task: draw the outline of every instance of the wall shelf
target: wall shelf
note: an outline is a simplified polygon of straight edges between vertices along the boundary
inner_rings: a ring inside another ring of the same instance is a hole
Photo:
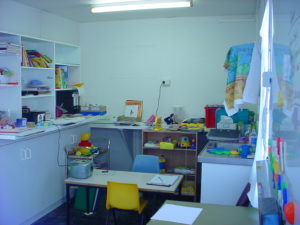
[[[20,68],[30,70],[53,70],[56,68],[51,67],[47,68],[43,67],[27,67],[23,66]]]
[[[55,95],[41,94],[39,95],[32,95],[22,96],[22,99],[26,99],[37,98],[41,98],[52,97]]]

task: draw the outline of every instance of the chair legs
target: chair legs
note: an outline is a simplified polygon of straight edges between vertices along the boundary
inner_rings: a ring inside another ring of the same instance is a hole
[[[115,225],[117,225],[116,214],[114,209],[112,209],[113,218],[114,222]]]
[[[142,212],[140,215],[138,214],[141,218],[140,219],[140,225],[144,225],[144,216]]]
[[[114,209],[109,209],[111,210],[107,210],[106,221],[106,225],[110,225],[110,213],[112,213],[113,217],[113,221],[114,225],[117,225],[116,213]],[[137,213],[140,223],[140,225],[144,225],[144,213],[139,214]]]
[[[106,225],[109,225],[110,215],[109,217],[110,210],[107,210],[106,221]]]
[[[117,223],[115,211],[114,209],[109,209],[111,210],[107,210],[106,221],[106,225],[109,225],[110,223],[110,213],[111,211],[113,215],[114,225],[117,225]]]

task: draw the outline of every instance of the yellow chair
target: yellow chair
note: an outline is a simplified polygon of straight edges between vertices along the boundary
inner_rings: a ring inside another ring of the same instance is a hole
[[[137,184],[125,183],[116,182],[108,181],[107,184],[107,190],[106,209],[110,211],[107,212],[106,224],[110,223],[109,222],[109,215],[111,210],[113,214],[114,224],[117,224],[115,213],[114,209],[129,210],[136,211],[141,218],[141,224],[143,224],[143,210],[148,203],[146,200],[142,200],[139,196],[139,192]]]

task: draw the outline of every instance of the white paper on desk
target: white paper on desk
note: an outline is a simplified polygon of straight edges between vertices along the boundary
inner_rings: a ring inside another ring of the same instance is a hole
[[[153,220],[157,220],[166,221],[184,224],[191,225],[192,225],[201,212],[203,208],[197,208],[184,206],[180,206],[171,204],[165,204],[150,218]]]
[[[167,186],[171,186],[175,183],[179,176],[177,175],[164,175],[159,174],[155,175],[148,183],[147,181],[147,184],[152,185]]]

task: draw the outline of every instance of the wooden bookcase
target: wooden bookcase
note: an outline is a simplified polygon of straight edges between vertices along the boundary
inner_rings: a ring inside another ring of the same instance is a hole
[[[143,130],[142,135],[142,154],[156,155],[162,157],[166,160],[165,165],[166,173],[177,173],[184,174],[184,179],[181,190],[181,195],[186,196],[191,196],[195,202],[198,196],[197,192],[198,186],[198,168],[197,157],[199,152],[206,143],[204,137],[205,137],[204,132],[194,132],[186,131],[188,132],[178,131],[169,131],[165,130],[163,131]],[[186,137],[191,143],[193,139],[194,149],[187,147],[178,147],[178,143],[174,147],[174,149],[162,149],[158,146],[150,147],[144,144],[151,142],[160,142],[164,140],[179,141],[182,137]],[[186,168],[190,169],[190,170],[183,172],[177,169],[181,167]]]

